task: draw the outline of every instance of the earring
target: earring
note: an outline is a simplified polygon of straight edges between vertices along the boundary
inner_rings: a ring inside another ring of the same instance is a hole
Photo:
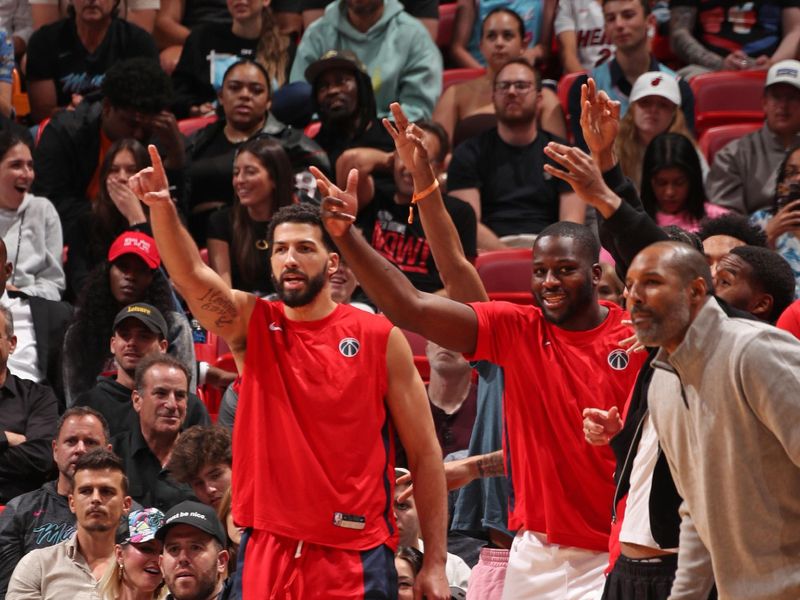
[[[123,580],[124,576],[124,566],[122,562],[119,562],[118,565],[119,566],[118,573],[118,578],[120,582]]]

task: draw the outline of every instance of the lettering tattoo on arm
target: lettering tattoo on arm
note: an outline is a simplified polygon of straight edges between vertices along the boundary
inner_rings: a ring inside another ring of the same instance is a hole
[[[204,295],[198,298],[201,303],[200,310],[210,313],[214,313],[218,315],[214,322],[217,327],[223,327],[232,323],[237,314],[237,310],[235,306],[226,295],[213,288],[209,288]]]
[[[723,58],[706,48],[694,37],[693,32],[697,15],[697,8],[685,6],[677,6],[670,9],[671,20],[670,25],[671,29],[670,34],[672,48],[677,55],[688,64],[700,65],[718,71],[723,65]]]
[[[503,460],[503,451],[498,451],[480,457],[477,461],[477,468],[480,478],[497,477],[505,475]]]

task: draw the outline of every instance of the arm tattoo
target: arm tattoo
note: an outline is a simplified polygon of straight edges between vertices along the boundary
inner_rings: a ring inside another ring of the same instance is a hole
[[[480,478],[496,477],[504,475],[503,455],[503,451],[497,451],[479,458],[477,462],[477,467]]]
[[[688,64],[700,65],[718,71],[723,65],[723,58],[706,48],[694,37],[693,30],[696,22],[697,8],[685,6],[671,7],[670,39],[672,47],[675,53]]]
[[[210,313],[214,313],[218,315],[215,321],[216,327],[222,327],[231,324],[238,313],[235,306],[224,294],[210,287],[205,294],[197,299],[202,303],[200,307],[201,310]]]

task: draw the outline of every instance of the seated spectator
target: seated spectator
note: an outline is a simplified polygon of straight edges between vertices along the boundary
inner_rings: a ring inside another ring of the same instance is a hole
[[[115,436],[112,441],[115,452],[120,456],[128,476],[130,497],[144,506],[152,506],[165,511],[182,501],[194,498],[190,487],[173,481],[164,467],[175,445],[186,420],[188,399],[189,371],[185,365],[169,355],[154,353],[144,358],[137,367],[132,397],[133,407],[138,415],[138,423],[134,422],[129,429]]]
[[[438,32],[439,20],[438,1],[424,0],[401,0],[404,10],[412,16],[417,18],[427,29],[432,39],[436,41]],[[300,3],[302,6],[302,26],[306,29],[315,21],[323,16],[325,9],[333,0],[304,0]]]
[[[471,137],[472,130],[482,129],[480,123],[485,121],[485,115],[494,114],[495,108],[492,101],[493,83],[497,72],[508,60],[522,57],[524,52],[523,44],[526,37],[524,23],[519,15],[508,8],[498,7],[490,11],[484,19],[481,34],[480,50],[487,63],[487,70],[485,74],[475,79],[448,87],[442,94],[433,113],[433,119],[444,126],[450,139],[455,142],[456,136],[460,139]],[[541,128],[560,137],[566,137],[567,133],[565,118],[556,94],[550,89],[544,88],[541,92],[540,124]]]
[[[224,207],[214,212],[209,219],[207,247],[210,266],[223,278],[228,285],[263,297],[275,291],[270,275],[267,231],[271,217],[280,208],[293,203],[293,187],[294,179],[289,159],[279,142],[269,138],[256,138],[243,143],[236,152],[233,168],[233,184],[234,196],[233,205]]]
[[[597,89],[606,92],[611,99],[620,102],[620,116],[624,117],[627,112],[634,82],[646,72],[657,71],[678,78],[675,73],[657,60],[650,52],[649,31],[655,31],[656,19],[650,12],[650,2],[646,0],[607,0],[602,7],[608,38],[615,47],[613,58],[592,69],[587,75],[578,76],[569,91],[568,102],[571,128],[577,146],[587,149],[580,123],[581,107],[581,87],[589,77],[595,80]],[[686,125],[691,132],[694,128],[694,99],[691,89],[686,81],[678,80],[680,95],[680,105]]]
[[[15,352],[8,357],[7,364],[9,371],[18,377],[47,385],[52,388],[59,398],[59,407],[63,406],[63,388],[61,374],[61,358],[63,341],[67,325],[72,317],[72,307],[65,302],[57,302],[6,290],[6,282],[13,272],[13,264],[7,261],[7,252],[5,243],[0,238],[0,304],[8,308],[16,325],[15,330],[17,341]]]
[[[76,463],[80,457],[95,448],[110,448],[108,432],[104,419],[94,410],[83,407],[67,409],[58,421],[56,434],[52,442],[52,457],[58,471],[57,479],[45,483],[36,490],[17,496],[7,503],[0,515],[0,597],[4,597],[12,573],[20,559],[34,549],[48,547],[68,540],[75,532],[76,517],[69,507],[68,496],[72,490]]]
[[[399,545],[417,549],[424,554],[424,546],[423,541],[420,537],[420,524],[413,493],[401,501],[399,497],[410,485],[410,483],[396,485],[393,507],[399,538]],[[468,585],[470,576],[470,569],[461,558],[448,552],[445,569],[448,582],[451,586],[456,586],[466,589]],[[397,478],[409,474],[408,470],[399,468],[394,471]]]
[[[171,453],[167,467],[174,479],[181,483],[188,484],[197,498],[204,504],[211,506],[214,510],[219,511],[224,497],[231,485],[231,468],[232,462],[231,443],[231,434],[227,428],[216,426],[194,426],[187,429],[181,434]]]
[[[613,265],[605,261],[601,261],[602,274],[598,288],[598,295],[599,299],[614,303],[624,308],[625,307],[624,294],[624,285],[617,275]]]
[[[800,340],[800,300],[796,300],[782,313],[775,326],[791,333]]]
[[[58,416],[58,402],[54,393],[49,387],[18,377],[8,371],[7,362],[9,355],[14,352],[17,341],[14,331],[13,318],[9,309],[0,304],[0,504],[4,504],[16,496],[39,487],[45,480],[52,463],[49,446],[55,435]]]
[[[786,151],[800,142],[800,61],[787,60],[773,65],[768,71],[762,104],[765,115],[764,125],[758,130],[730,143],[716,153],[706,183],[709,198],[712,202],[746,215],[772,207],[775,195],[777,167],[785,157]]]
[[[51,116],[57,108],[75,108],[87,95],[100,91],[103,79],[107,71],[117,62],[136,57],[146,57],[156,61],[157,54],[154,42],[148,33],[137,26],[118,18],[115,13],[115,3],[111,0],[73,0],[69,17],[41,27],[31,36],[27,53],[26,76],[31,107],[31,116],[35,123]]]
[[[661,226],[674,225],[691,232],[695,232],[699,229],[701,220],[707,217],[714,218],[729,211],[706,201],[703,179],[703,169],[696,147],[692,141],[684,135],[670,132],[657,135],[647,146],[642,164],[641,196],[644,209]],[[638,107],[629,112],[639,112]]]
[[[233,520],[231,503],[231,490],[229,487],[228,490],[224,495],[217,510],[217,515],[225,528],[227,536],[227,543],[226,548],[229,554],[228,570],[229,574],[235,572],[238,553],[243,533],[247,530],[236,526]]]
[[[363,64],[354,53],[348,50],[331,50],[309,65],[305,72],[305,78],[312,86],[312,105],[320,120],[320,129],[314,139],[327,153],[331,167],[335,168],[342,153],[349,148],[374,148],[388,154],[394,150],[394,144],[377,116],[376,102],[371,80]]]
[[[90,211],[92,197],[96,198],[100,189],[100,167],[112,142],[125,138],[134,138],[143,143],[149,143],[153,137],[165,152],[165,166],[171,174],[169,179],[179,188],[175,195],[180,198],[183,179],[184,150],[182,138],[173,115],[164,109],[171,103],[171,82],[154,61],[147,59],[132,59],[115,64],[107,73],[102,83],[103,99],[101,103],[84,103],[74,111],[63,111],[53,118],[45,128],[34,152],[35,163],[39,173],[32,188],[32,193],[49,198],[58,210],[65,238],[72,239],[72,227],[77,226],[81,217]]]
[[[165,354],[168,344],[167,340],[168,330],[167,323],[159,310],[153,306],[145,303],[136,303],[124,307],[116,316],[114,320],[110,345],[116,369],[115,374],[98,376],[96,385],[76,398],[75,405],[92,407],[106,419],[112,437],[127,431],[136,425],[135,410],[132,403],[132,395],[136,368],[143,359],[151,354]],[[187,400],[186,426],[210,423],[206,408],[196,396],[190,393]]]
[[[677,81],[671,75],[658,72],[648,72],[637,78],[631,92],[629,109],[619,124],[619,134],[614,143],[623,174],[632,180],[637,188],[641,187],[643,157],[648,146],[655,137],[666,132],[677,133],[692,139],[692,135],[686,125],[683,112],[679,110],[680,100],[680,90]],[[705,160],[696,148],[701,165],[705,165],[704,172],[709,171]]]
[[[153,239],[144,234],[133,232],[120,236],[110,248],[107,261],[97,267],[89,276],[76,306],[75,317],[65,336],[63,364],[65,395],[68,407],[73,405],[77,397],[95,384],[97,376],[115,369],[107,341],[117,313],[129,304],[145,302],[157,308],[164,317],[168,325],[167,352],[176,356],[186,365],[194,365],[194,348],[190,325],[185,315],[178,311],[169,282],[159,267],[161,262]]]
[[[212,211],[233,204],[232,174],[234,154],[240,145],[258,134],[277,140],[288,154],[294,174],[305,172],[309,165],[314,165],[326,172],[330,171],[329,163],[322,149],[299,130],[283,124],[269,112],[271,95],[269,77],[263,66],[250,60],[243,60],[235,63],[226,71],[219,97],[221,114],[220,119],[195,133],[191,138],[187,151],[190,161],[188,172],[191,186],[189,229],[199,246],[205,245],[207,221]]]
[[[163,551],[160,562],[164,580],[172,598],[178,599],[221,600],[227,596],[228,588],[226,580],[229,560],[229,556],[226,549],[226,534],[224,526],[211,508],[198,502],[184,501],[166,512],[164,525],[158,530],[156,536],[163,544]]]
[[[265,67],[269,75],[270,87],[274,97],[288,80],[291,63],[296,47],[290,44],[290,39],[280,32],[269,5],[259,0],[247,0],[246,2],[230,3],[228,9],[232,18],[232,25],[227,22],[209,22],[198,25],[187,37],[176,68],[172,75],[176,93],[175,115],[179,118],[214,113],[214,106],[225,73],[232,64],[244,58],[256,61]]]
[[[778,171],[777,181],[773,207],[769,209],[762,209],[757,211],[750,217],[750,221],[761,228],[766,234],[768,246],[778,252],[790,265],[794,271],[797,284],[797,294],[800,298],[800,228],[800,146],[796,146],[788,152]]]
[[[768,244],[766,236],[758,226],[750,223],[746,217],[733,213],[729,213],[716,218],[703,220],[698,235],[702,241],[703,251],[714,275],[718,264],[721,258],[730,252],[733,248],[746,245],[764,247]]]
[[[718,3],[707,3],[700,0],[670,0],[670,46],[679,59],[688,66],[681,69],[681,75],[688,77],[710,71],[766,70],[771,64],[787,59],[795,58],[800,40],[800,3],[774,0],[739,4],[728,0]]]
[[[116,4],[117,16],[139,27],[152,34],[157,12],[161,4],[160,0],[121,0]],[[31,14],[34,30],[63,18],[68,18],[70,4],[68,0],[28,0],[30,4],[29,10]]]
[[[33,195],[29,191],[34,180],[34,171],[30,145],[26,140],[9,131],[0,134],[0,226],[6,246],[14,253],[8,257],[13,267],[13,272],[6,284],[6,289],[35,297],[58,301],[65,288],[65,278],[61,260],[63,246],[61,225],[56,210],[50,201],[43,197]]]
[[[106,153],[100,168],[98,194],[91,204],[90,211],[83,214],[72,234],[74,239],[66,240],[68,255],[65,265],[69,298],[76,299],[90,271],[105,260],[109,249],[114,240],[126,231],[137,231],[150,234],[146,209],[126,184],[132,175],[150,164],[149,156],[144,146],[134,138],[124,138],[113,143]]]
[[[554,30],[559,46],[559,54],[564,72],[569,73],[591,70],[603,64],[613,56],[615,48],[606,29],[601,0],[560,0],[558,4],[554,24]]]
[[[418,289],[429,292],[440,290],[443,286],[421,224],[419,219],[409,219],[414,210],[412,203],[414,188],[408,167],[403,162],[398,153],[394,153],[392,158],[394,181],[394,186],[375,186],[371,181],[371,174],[376,167],[370,160],[376,153],[357,148],[346,151],[340,160],[337,170],[345,177],[353,165],[359,170],[360,182],[370,188],[365,192],[359,192],[360,207],[357,222],[365,237],[378,252],[401,270]],[[446,208],[456,226],[465,254],[472,259],[477,255],[475,213],[469,204],[457,198],[445,197]],[[422,138],[435,172],[441,176],[449,149],[449,144],[443,128],[437,124],[429,122],[420,122],[418,132]]]
[[[67,540],[48,547],[33,550],[22,558],[14,570],[6,594],[9,600],[16,598],[39,598],[43,600],[61,600],[68,598],[97,597],[98,583],[114,553],[116,531],[120,521],[131,507],[131,499],[127,492],[128,482],[120,459],[109,450],[97,448],[80,457],[75,463],[72,491],[70,495],[70,509],[76,514],[77,532]]]
[[[414,591],[416,578],[422,568],[423,554],[417,549],[404,546],[400,546],[395,556],[395,567],[397,572],[398,590],[397,600],[414,600]]]
[[[389,103],[398,101],[412,120],[431,117],[435,103],[441,93],[442,67],[441,54],[423,25],[403,10],[402,4],[397,0],[376,0],[359,4],[350,0],[337,0],[328,5],[322,18],[316,21],[306,30],[298,47],[290,78],[292,82],[303,80],[308,66],[329,50],[350,50],[365,64],[372,81],[379,117],[389,117]]]
[[[498,121],[497,127],[465,142],[455,149],[448,171],[448,190],[451,195],[470,204],[478,220],[477,243],[479,250],[494,250],[508,247],[502,237],[536,234],[548,225],[561,220],[584,222],[585,206],[566,184],[543,174],[542,165],[548,160],[542,151],[549,141],[559,139],[545,131],[539,131],[536,119],[539,97],[540,81],[538,72],[522,59],[514,59],[498,71],[494,83],[493,99]]]
[[[473,0],[460,0],[458,4],[453,37],[449,50],[451,62],[458,68],[470,68],[486,66],[486,59],[481,50],[482,32],[482,25],[492,10],[499,6],[505,7],[515,12],[522,19],[524,30],[528,32],[524,40],[525,51],[523,56],[530,64],[544,63],[549,55],[556,3],[545,0],[518,0],[511,2],[477,2]]]
[[[116,535],[113,560],[109,562],[104,574],[98,585],[102,598],[109,600],[122,600],[126,598],[162,598],[163,577],[159,567],[159,558],[164,544],[154,536],[164,522],[164,514],[156,508],[146,508],[141,510],[132,510],[118,527]]]
[[[13,55],[16,60],[21,60],[26,51],[28,41],[34,29],[32,21],[31,4],[30,0],[4,0],[0,9],[0,28],[5,30],[8,34],[13,50]]]
[[[775,323],[782,313],[795,300],[795,275],[789,264],[779,254],[767,248],[746,245],[736,247],[720,259],[713,278],[715,294],[734,308],[748,312],[757,318],[770,323]]]

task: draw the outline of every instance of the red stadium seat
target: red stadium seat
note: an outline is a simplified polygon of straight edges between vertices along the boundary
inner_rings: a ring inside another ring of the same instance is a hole
[[[557,93],[562,109],[567,117],[569,116],[568,96],[571,88],[576,79],[586,74],[585,70],[579,72],[569,73],[562,76],[557,85]]]
[[[178,121],[178,126],[180,131],[183,135],[188,136],[196,131],[205,127],[215,122],[219,118],[215,115],[206,116],[183,119]]]
[[[455,84],[460,83],[481,77],[486,72],[484,68],[458,68],[456,69],[448,69],[443,71],[442,91]]]
[[[713,162],[714,156],[721,149],[729,143],[747,134],[757,130],[762,126],[762,122],[746,122],[712,127],[708,129],[703,133],[698,142],[701,150],[710,166]]]
[[[748,122],[763,122],[764,118],[762,103],[766,71],[721,71],[699,75],[691,79],[690,83],[695,99],[695,127],[698,139],[705,130],[716,126]]]
[[[412,331],[402,329],[402,331],[410,345],[413,355],[418,356],[425,356],[426,352],[427,340],[424,336]]]
[[[436,42],[437,46],[441,49],[449,48],[453,37],[454,25],[457,8],[456,2],[451,4],[439,4],[439,15],[438,30]]]
[[[518,292],[490,292],[488,295],[490,300],[497,301],[502,301],[525,305],[532,304],[534,303],[533,294],[529,291],[520,291]]]
[[[651,42],[651,52],[660,62],[675,70],[679,69],[684,65],[680,58],[673,52],[670,44],[668,35],[657,32]]]
[[[490,295],[495,292],[530,292],[530,284],[532,273],[532,249],[513,249],[482,253],[476,259],[475,266],[487,291]]]
[[[304,128],[304,132],[307,137],[312,139],[316,137],[320,130],[321,126],[321,122],[315,121],[310,123]]]

